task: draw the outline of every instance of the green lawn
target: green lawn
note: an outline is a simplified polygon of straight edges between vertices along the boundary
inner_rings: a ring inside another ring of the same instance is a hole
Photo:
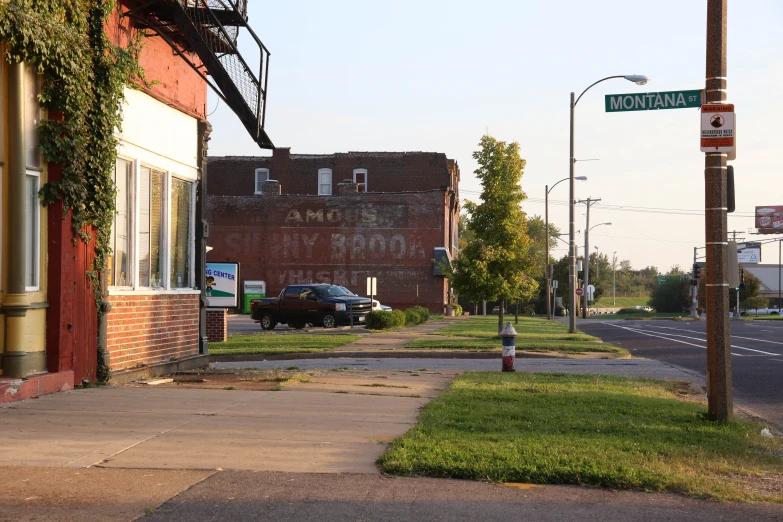
[[[768,321],[783,320],[783,316],[779,315],[770,315],[766,316],[756,316],[744,317],[747,319],[758,320],[762,320],[762,321],[766,320]]]
[[[449,389],[424,408],[415,427],[396,440],[378,462],[383,472],[394,474],[542,484],[573,484],[653,491],[665,491],[722,501],[760,500],[783,503],[777,479],[783,471],[781,439],[761,437],[759,425],[744,420],[718,424],[707,420],[703,403],[680,397],[688,393],[687,386],[673,382],[592,375],[484,373],[465,373],[454,380]]]
[[[319,335],[315,334],[279,334],[257,333],[256,334],[230,335],[225,343],[209,343],[209,351],[211,355],[230,355],[263,354],[268,355],[294,353],[311,353],[329,351],[337,347],[357,341],[361,336],[353,334],[325,334]]]
[[[553,351],[566,353],[609,352],[625,356],[628,352],[622,348],[608,344],[597,342],[601,339],[579,332],[570,335],[567,326],[559,322],[529,317],[519,317],[519,324],[514,324],[514,316],[506,316],[517,332],[516,349],[522,351]],[[497,316],[481,316],[471,318],[435,332],[440,338],[426,338],[410,341],[403,347],[409,349],[441,349],[487,351],[501,351],[501,340],[497,333]]]
[[[614,305],[613,303],[611,295],[607,296],[603,295],[599,300],[596,306],[600,308],[619,308],[635,306],[647,306],[649,298],[649,296],[637,297],[617,297]]]

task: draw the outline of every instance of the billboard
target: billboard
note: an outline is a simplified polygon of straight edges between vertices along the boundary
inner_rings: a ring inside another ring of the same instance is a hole
[[[755,225],[759,233],[766,234],[779,234],[783,233],[783,206],[757,206],[755,210]]]
[[[224,308],[239,307],[238,297],[239,271],[239,263],[208,263],[206,265],[206,288],[205,292],[208,307]]]
[[[756,264],[761,262],[761,244],[757,242],[748,242],[738,244],[738,262],[746,264]]]

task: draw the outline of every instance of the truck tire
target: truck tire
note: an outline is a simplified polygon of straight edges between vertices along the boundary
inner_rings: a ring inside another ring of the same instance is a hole
[[[267,330],[273,330],[277,323],[269,313],[265,313],[260,317],[260,322],[262,329]]]
[[[334,328],[336,325],[336,320],[333,314],[327,313],[322,317],[322,321],[321,322],[323,327],[326,328]]]

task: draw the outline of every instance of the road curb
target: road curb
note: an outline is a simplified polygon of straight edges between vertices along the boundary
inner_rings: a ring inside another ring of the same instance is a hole
[[[235,362],[248,361],[281,360],[320,359],[343,358],[399,358],[403,359],[414,358],[443,359],[501,359],[501,352],[475,352],[453,351],[407,351],[340,351],[309,353],[302,353],[271,355],[258,354],[240,355],[210,355],[210,362]],[[530,352],[516,352],[516,358],[525,358],[569,359],[561,355]]]

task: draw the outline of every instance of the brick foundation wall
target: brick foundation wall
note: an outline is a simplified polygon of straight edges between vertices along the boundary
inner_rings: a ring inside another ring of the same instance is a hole
[[[209,342],[225,342],[227,339],[227,310],[222,308],[206,309],[206,329],[207,337]]]
[[[107,316],[108,328],[107,350],[109,357],[109,365],[112,370],[119,370],[198,354],[199,314],[199,294],[122,295],[109,295],[112,308]]]

